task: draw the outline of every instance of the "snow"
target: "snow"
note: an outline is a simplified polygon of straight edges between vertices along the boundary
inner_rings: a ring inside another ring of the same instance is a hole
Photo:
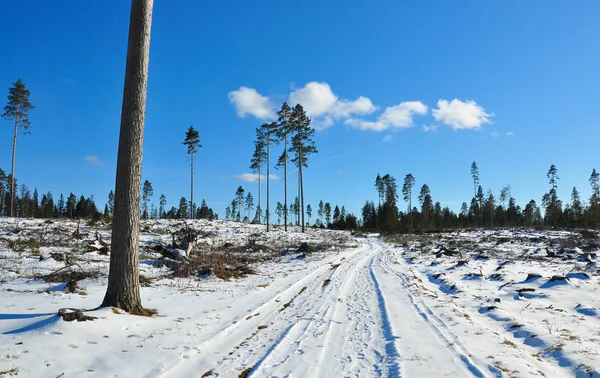
[[[263,256],[252,264],[257,274],[227,281],[214,277],[173,277],[168,267],[154,262],[161,257],[146,251],[158,242],[166,247],[182,222],[147,221],[139,242],[144,251],[140,266],[142,275],[153,279],[142,290],[143,305],[158,310],[157,317],[132,316],[110,308],[86,312],[95,321],[65,322],[55,315],[60,308],[94,309],[103,300],[109,256],[86,251],[86,245],[96,245],[96,233],[107,242],[111,232],[102,226],[80,226],[84,239],[75,240],[70,237],[78,224],[65,221],[49,224],[32,220],[1,220],[0,247],[0,371],[24,377],[171,377],[206,376],[235,377],[244,373],[252,377],[600,377],[600,276],[593,247],[582,244],[561,249],[561,243],[578,238],[577,232],[521,230],[481,230],[388,239],[378,235],[355,238],[344,232],[309,229],[307,235],[294,228],[287,234],[279,228],[267,235],[263,226],[220,221],[197,221],[194,226],[204,232],[198,248],[217,248],[226,244],[272,246],[272,250],[242,251],[242,255]],[[81,280],[74,291],[67,290],[66,282],[46,282],[38,277],[65,267],[65,263],[48,257],[74,251],[81,269],[97,272],[97,277]],[[30,238],[45,230],[51,245],[16,250],[7,243]],[[322,246],[321,250],[303,255],[293,252],[302,241]],[[459,253],[451,256],[438,253],[443,247]],[[555,252],[557,257],[547,257],[547,250]]]

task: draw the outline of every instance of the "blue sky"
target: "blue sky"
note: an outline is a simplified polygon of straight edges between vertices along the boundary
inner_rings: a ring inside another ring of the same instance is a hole
[[[477,160],[483,188],[498,194],[502,186],[509,184],[519,204],[540,199],[549,188],[545,174],[552,163],[559,171],[559,196],[568,201],[573,185],[587,198],[590,193],[588,179],[593,167],[599,169],[600,101],[600,1],[588,0],[574,2],[541,0],[521,1],[315,1],[297,3],[282,1],[158,1],[154,5],[143,167],[143,178],[153,182],[156,203],[163,192],[172,206],[183,196],[189,197],[189,165],[182,141],[189,125],[197,127],[203,145],[197,159],[195,199],[204,198],[222,217],[239,184],[256,195],[256,183],[240,181],[238,176],[251,171],[247,168],[253,150],[254,128],[267,120],[283,101],[301,101],[318,128],[315,139],[319,153],[312,157],[305,175],[306,203],[331,202],[357,213],[366,199],[377,200],[373,182],[377,173],[389,173],[401,183],[407,173],[415,175],[417,191],[424,182],[430,186],[433,199],[456,210],[473,195],[469,164]],[[129,1],[22,1],[5,3],[0,18],[0,87],[3,107],[10,85],[20,77],[31,91],[31,102],[37,107],[31,114],[32,134],[18,139],[16,176],[19,181],[44,192],[94,195],[99,206],[103,206],[114,182],[129,13]],[[0,167],[10,172],[11,125],[1,119]],[[282,179],[274,181],[272,204],[283,199]],[[295,188],[295,175],[290,175],[290,187]]]

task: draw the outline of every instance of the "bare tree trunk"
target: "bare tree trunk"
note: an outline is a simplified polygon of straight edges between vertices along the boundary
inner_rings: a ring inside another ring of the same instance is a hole
[[[300,201],[301,209],[300,208],[301,215],[302,231],[304,234],[305,230],[304,211],[304,201],[303,184],[302,163],[302,150],[300,146],[299,163],[299,170],[300,192]]]
[[[287,218],[288,214],[287,197],[287,134],[284,139],[284,229],[287,233]]]
[[[266,170],[267,174],[267,191],[266,195],[267,199],[266,208],[266,231],[269,232],[270,216],[270,209],[269,205],[270,199],[270,172],[269,168],[270,164],[270,131],[268,131],[267,134],[267,166]]]
[[[15,122],[14,132],[13,145],[12,159],[11,180],[11,191],[10,212],[10,216],[13,217],[15,208],[14,206],[15,188],[15,167],[16,149],[17,143],[18,123],[19,119],[17,115]]]
[[[261,214],[261,179],[260,181],[261,175],[261,166],[259,161],[258,164],[258,198],[257,219],[259,225],[261,222],[260,218]]]
[[[190,203],[191,213],[191,217],[190,217],[193,222],[194,218],[194,203],[193,199],[194,187],[194,153],[192,153],[191,156],[191,198]]]
[[[146,101],[150,40],[153,0],[132,0],[124,87],[116,177],[113,224],[112,229],[111,252],[108,286],[102,305],[117,307],[133,314],[147,314],[141,304],[138,261],[139,231],[139,209],[143,138]]]

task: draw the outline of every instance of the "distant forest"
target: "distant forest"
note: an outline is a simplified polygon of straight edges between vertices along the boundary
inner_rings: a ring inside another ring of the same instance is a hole
[[[314,210],[310,204],[306,205],[305,214],[306,226],[323,228],[372,231],[389,233],[400,232],[418,232],[483,227],[487,228],[506,227],[600,228],[600,174],[593,168],[589,181],[593,193],[587,201],[581,198],[576,188],[572,188],[570,201],[564,202],[557,197],[558,169],[552,164],[547,173],[549,189],[542,197],[539,204],[533,198],[522,209],[511,194],[510,187],[504,186],[497,197],[489,189],[486,193],[480,184],[477,164],[473,162],[471,169],[474,194],[469,203],[463,202],[458,214],[446,206],[442,207],[440,202],[434,202],[428,185],[423,184],[419,191],[414,190],[415,178],[410,174],[406,175],[401,187],[391,175],[377,175],[374,185],[378,201],[366,201],[361,210],[360,218],[346,211],[345,207],[320,201]],[[50,193],[40,195],[35,188],[32,194],[27,185],[21,184],[15,198],[15,216],[30,218],[61,218],[111,220],[115,194],[111,191],[108,195],[108,200],[102,209],[97,207],[93,196],[60,195],[57,199]],[[142,186],[140,213],[143,219],[186,219],[190,217],[190,201],[181,196],[178,207],[166,208],[166,197],[160,194],[158,207],[150,202],[153,196],[152,184],[147,179]],[[225,209],[225,219],[240,222],[265,223],[266,214],[254,202],[254,196],[239,186],[232,201]],[[297,196],[288,208],[278,201],[271,222],[280,226],[287,214],[288,225],[300,225],[301,218],[299,198]],[[9,215],[10,191],[10,177],[0,168],[0,215]],[[195,219],[219,219],[219,215],[206,205],[206,201],[202,200],[200,206],[194,206]],[[401,199],[406,206],[406,211],[400,211]]]

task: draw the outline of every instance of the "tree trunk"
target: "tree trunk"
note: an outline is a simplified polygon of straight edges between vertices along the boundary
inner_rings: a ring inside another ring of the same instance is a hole
[[[299,174],[300,198],[300,202],[301,210],[300,208],[301,215],[302,231],[304,234],[305,230],[304,211],[303,181],[302,168],[302,155],[301,148],[300,146],[299,165]]]
[[[116,177],[113,224],[112,229],[111,252],[108,286],[102,306],[113,306],[134,314],[146,314],[141,304],[138,261],[140,189],[143,139],[147,86],[150,38],[153,0],[132,0],[124,87]]]
[[[270,164],[270,131],[268,131],[267,134],[267,165],[266,169],[267,175],[267,190],[266,197],[267,201],[266,206],[266,231],[269,232],[270,216],[270,209],[269,205],[270,199],[270,172],[269,168]]]
[[[260,218],[261,214],[261,184],[261,179],[260,181],[261,175],[261,166],[259,161],[258,164],[258,198],[257,219],[259,225],[261,222]]]
[[[190,201],[191,215],[190,217],[193,222],[194,218],[194,203],[193,199],[194,189],[194,154],[192,151],[191,156],[191,193],[190,195],[191,199]]]
[[[288,214],[287,199],[287,134],[284,138],[284,229],[287,233],[287,218]]]
[[[18,115],[15,120],[14,134],[13,143],[12,162],[11,177],[11,191],[10,212],[10,216],[12,217],[14,216],[14,212],[15,182],[15,166],[16,150],[17,142],[18,124],[19,120]]]

